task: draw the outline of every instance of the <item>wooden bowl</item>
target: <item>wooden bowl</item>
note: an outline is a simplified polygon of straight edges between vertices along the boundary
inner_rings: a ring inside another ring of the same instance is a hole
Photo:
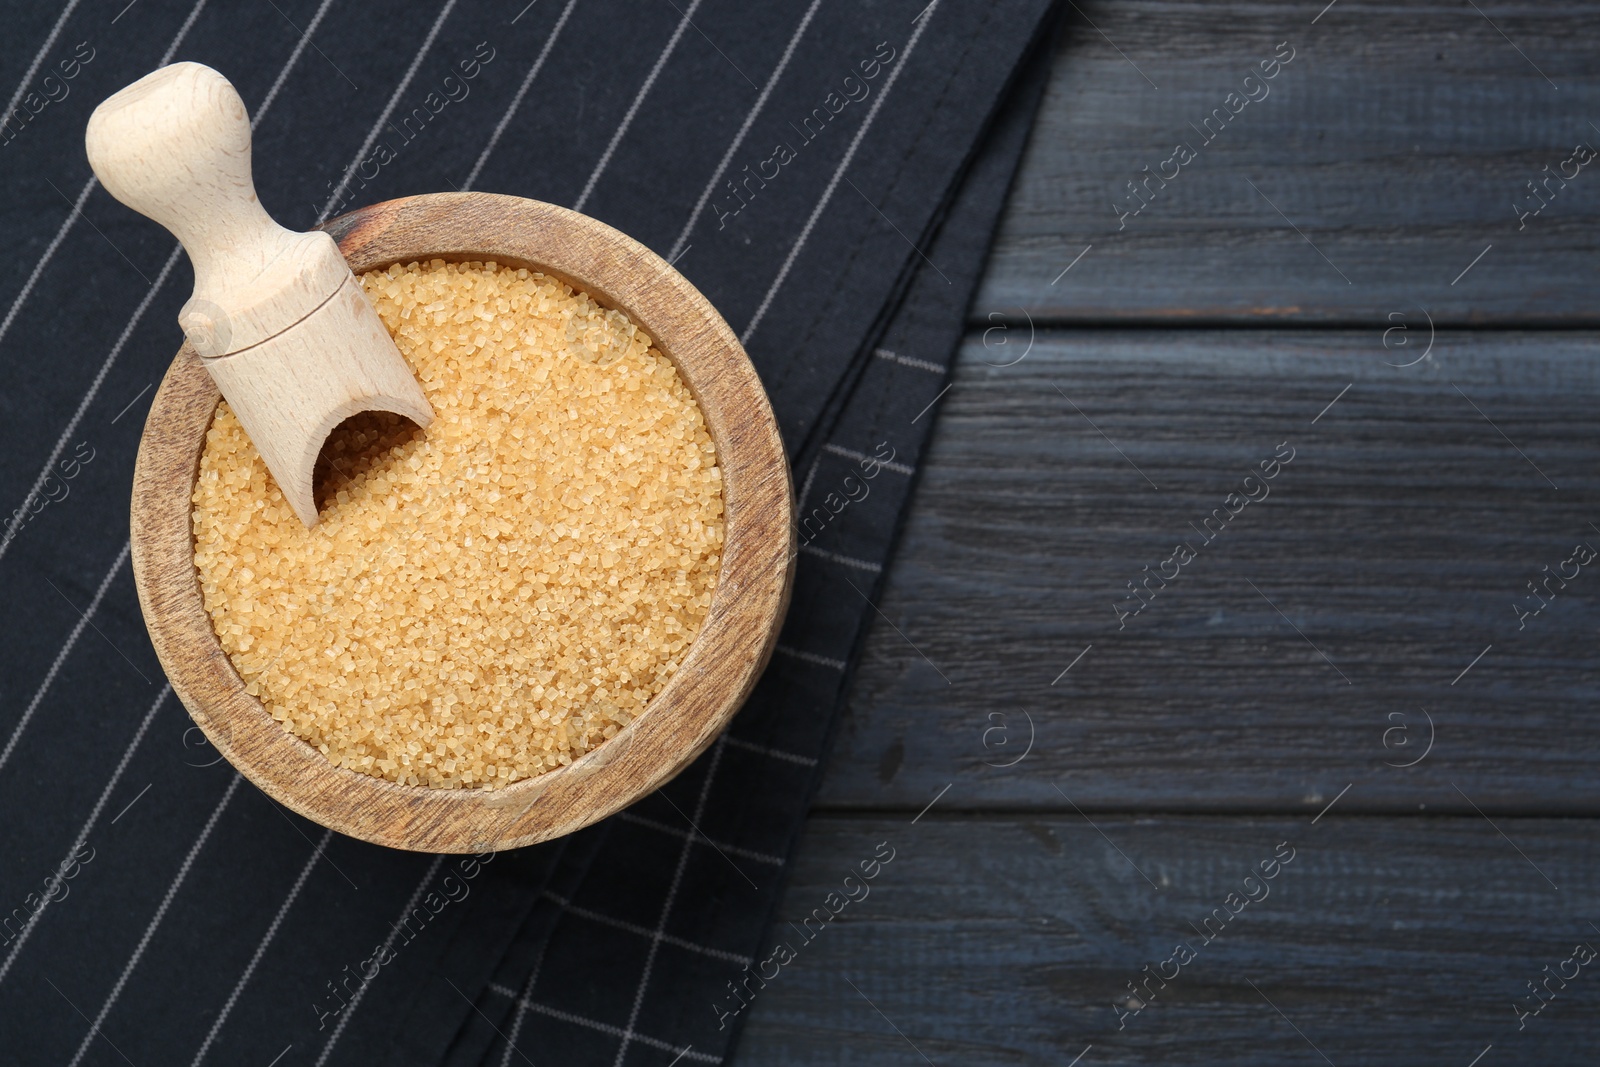
[[[720,574],[708,615],[686,659],[645,711],[612,738],[567,766],[496,789],[447,789],[402,785],[336,766],[273,719],[257,698],[250,696],[218,640],[202,601],[191,524],[191,499],[207,431],[221,396],[191,347],[183,345],[165,376],[147,419],[136,464],[131,511],[133,567],[141,608],[157,654],[178,696],[218,751],[269,796],[321,825],[373,843],[418,851],[472,853],[523,846],[573,832],[637,801],[675,776],[709,745],[745,700],[770,656],[787,605],[795,558],[792,485],[785,453],[769,401],[736,336],[707,300],[662,258],[613,228],[564,208],[510,196],[466,193],[417,196],[360,209],[327,224],[355,272],[428,259],[495,261],[552,275],[631,317],[675,364],[703,412],[724,475],[725,535]]]

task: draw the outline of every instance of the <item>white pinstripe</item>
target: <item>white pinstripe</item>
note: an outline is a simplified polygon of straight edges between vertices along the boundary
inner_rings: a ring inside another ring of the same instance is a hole
[[[246,967],[234,986],[191,1063],[191,1067],[199,1067],[209,1049],[223,1026],[279,929],[289,909],[299,894],[317,862],[322,856],[331,838],[332,830],[325,831],[300,871],[288,895],[278,909]]]
[[[190,12],[158,62],[157,67],[164,66],[170,63],[177,50],[205,6],[206,0],[199,0]]]
[[[61,12],[46,39],[37,52],[5,108],[0,114],[0,122],[8,121],[43,61],[45,55],[55,43],[68,18],[81,0],[70,0]]]
[[[523,1011],[530,1011],[621,1038],[626,1033],[621,1028],[538,1003],[499,983],[491,983],[488,988],[492,991],[515,1002],[519,1007],[518,1021]],[[722,1063],[722,1058],[709,1054],[683,1050],[674,1045],[656,1038],[637,1033],[632,1035],[632,1040],[656,1049],[677,1054],[680,1058],[705,1063]],[[507,1056],[511,1050],[508,1045]]]
[[[651,89],[660,72],[678,44],[702,0],[694,0],[682,16],[670,39],[648,74],[586,183],[572,210],[581,211],[603,172],[608,165],[618,144],[629,128],[644,99]]]
[[[933,0],[924,11],[907,43],[906,48],[852,140],[844,156],[802,229],[801,233],[782,264],[777,275],[740,338],[742,344],[747,344],[764,317],[806,243],[819,217],[830,201],[837,187],[883,104],[888,98],[900,74],[908,64],[922,33],[930,23],[941,0]]]
[[[842,660],[827,657],[797,649],[781,644],[775,645],[775,651],[791,658],[821,666],[828,667],[842,672],[848,668],[848,664]]]
[[[651,819],[628,812],[623,812],[617,816],[623,821],[648,828],[674,837],[702,841],[723,852],[779,867],[784,866],[785,861],[780,857],[713,840],[701,834],[685,830]]]
[[[557,904],[564,910],[585,919],[633,933],[645,938],[656,940],[710,957],[747,966],[753,964],[753,960],[735,953],[700,945],[694,942],[668,934],[657,936],[657,932],[643,926],[576,905],[567,899],[549,891],[543,891],[541,895]]]
[[[532,83],[540,71],[576,4],[577,0],[569,0],[505,113],[496,125],[489,140],[460,189],[463,193],[469,191],[522,102]]]
[[[527,1010],[528,1000],[541,972],[548,946],[548,938],[540,946],[534,965],[524,986],[524,993],[520,996],[510,988],[491,982],[490,988],[514,999],[516,1007],[509,1035],[505,1035],[506,1045],[501,1061],[501,1067],[509,1067],[512,1051],[522,1054],[516,1046]]]
[[[170,685],[166,685],[152,703],[91,811],[57,870],[62,870],[83,847],[128,764],[134,751],[142,740],[158,710],[172,691]],[[46,909],[54,898],[47,894],[14,941],[0,968],[0,983],[4,980],[17,956]]]
[[[877,348],[873,351],[877,358],[942,376],[946,374],[947,368],[936,363],[918,358],[905,356],[884,348]]]
[[[871,463],[889,470],[908,476],[915,473],[914,469],[908,465],[879,459],[861,452],[833,444],[824,445],[824,451],[843,457],[852,459],[863,464]]]
[[[759,753],[783,761],[806,766],[817,766],[818,760],[812,758],[754,743],[731,736],[725,736],[726,743],[731,746]]]
[[[640,981],[635,993],[626,1028],[623,1033],[613,1067],[623,1067],[628,1047],[635,1036],[635,1026],[642,1008],[645,993],[649,983],[660,944],[666,939],[665,928],[672,911],[691,852],[692,839],[685,838],[656,928],[653,933]],[[690,823],[697,824],[702,817],[724,750],[724,742],[720,737],[714,748]]]
[[[317,222],[322,223],[342,197],[357,169],[368,154],[382,129],[398,104],[400,97],[409,87],[425,55],[430,49],[444,22],[456,4],[457,0],[447,0],[436,17],[428,33],[402,79],[392,94],[378,120],[374,125],[319,214]]]
[[[0,753],[0,770],[6,765],[24,731],[63,664],[103,599],[112,581],[128,558],[130,547],[129,542],[125,542],[115,560],[101,581],[87,609],[81,613],[68,638],[55,657],[44,679],[40,684]]]
[[[808,544],[800,546],[800,551],[815,556],[826,559],[844,566],[873,573],[881,573],[882,565],[873,562],[831,552],[814,547]]]
[[[139,962],[192,866],[196,858],[243,779],[235,772],[222,798],[215,808],[189,850],[156,911],[93,1022],[88,1033],[83,1038],[67,1067],[77,1067],[124,988],[132,972]]]
[[[820,462],[820,454],[813,459],[798,498],[797,511],[803,511],[807,502]]]
[[[155,281],[142,299],[93,379],[36,477],[23,503],[8,523],[4,538],[0,540],[0,559],[4,556],[18,533],[32,503],[37,499],[51,475],[56,463],[94,400],[114,363],[179,259],[182,246],[175,246],[169,255]]]
[[[423,878],[415,888],[376,956],[387,956],[406,919],[416,907],[424,892],[435,876],[445,856],[436,855]],[[361,983],[340,1015],[339,1020],[315,1063],[315,1067],[323,1067],[346,1026],[358,1007],[371,983],[367,980]]]
[[[726,150],[713,175],[700,195],[688,220],[666,258],[670,262],[675,261],[716,188],[777,83],[786,69],[799,42],[822,0],[812,0],[785,48],[778,63],[768,78],[759,95],[733,140]]]
[[[333,1],[323,0],[298,41],[289,58],[275,79],[273,84],[251,118],[251,129],[254,131],[275,100],[292,69],[296,66],[300,57]]]
[[[97,179],[91,177],[82,188],[69,213],[30,272],[22,287],[14,298],[4,318],[0,320],[0,340],[4,339],[18,314],[22,305],[31,294],[47,264],[52,258],[80,213],[83,206],[89,196],[98,185]]]
[[[506,990],[501,994],[512,998],[515,1007],[509,1035],[502,1035],[505,1040],[505,1047],[500,1062],[502,1067],[509,1067],[513,1050],[521,1056],[521,1050],[516,1048],[516,1041],[519,1036],[528,1009],[529,1003],[526,997],[521,997],[514,991],[495,983],[491,983],[491,987],[497,991]],[[543,952],[541,948],[540,960],[542,964]]]

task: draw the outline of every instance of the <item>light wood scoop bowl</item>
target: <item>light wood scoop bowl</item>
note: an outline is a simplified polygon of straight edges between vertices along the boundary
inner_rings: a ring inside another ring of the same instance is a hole
[[[319,521],[313,497],[314,464],[331,430],[348,417],[371,409],[397,413],[426,428],[434,416],[419,384],[327,233],[295,233],[273,222],[258,200],[251,175],[251,129],[244,103],[224,75],[202,64],[185,62],[162,67],[108,98],[91,114],[84,142],[95,176],[115,198],[164,226],[182,242],[195,270],[194,294],[180,311],[179,322],[297,516],[309,527]]]
[[[246,688],[220,644],[204,606],[194,556],[190,503],[207,432],[221,394],[191,342],[180,348],[154,399],[138,453],[131,507],[132,561],[140,602],[154,647],[176,693],[218,751],[273,799],[326,827],[376,844],[420,851],[470,853],[524,846],[575,831],[629,805],[669,781],[709,745],[746,699],[772,651],[787,604],[794,566],[793,495],[786,455],[768,399],[738,339],[709,302],[663,259],[622,233],[568,209],[510,196],[468,193],[418,196],[363,208],[326,226],[355,273],[418,260],[488,260],[550,274],[629,316],[673,362],[703,411],[723,474],[725,530],[721,570],[707,617],[683,663],[644,712],[612,738],[567,766],[493,790],[405,786],[336,766],[277,722]]]

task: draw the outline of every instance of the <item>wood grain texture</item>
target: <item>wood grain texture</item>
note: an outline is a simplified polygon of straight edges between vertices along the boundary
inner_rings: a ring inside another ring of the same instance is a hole
[[[631,317],[674,362],[704,413],[723,470],[726,523],[722,569],[707,618],[686,660],[642,715],[612,739],[567,767],[493,791],[410,788],[335,766],[276,722],[245,689],[219,645],[203,606],[194,565],[189,511],[198,458],[219,395],[190,346],[181,349],[153,402],[137,461],[132,510],[133,567],[146,624],[172,686],[218,751],[275,800],[326,826],[373,843],[422,851],[475,852],[520,846],[568,833],[626,806],[670,779],[706,747],[744,701],[770,654],[786,607],[793,567],[792,492],[787,462],[770,407],[748,358],[720,316],[685,279],[649,250],[601,223],[553,205],[491,194],[440,194],[393,201],[357,211],[329,226],[356,272],[419,259],[486,259],[554,274]]]
[[[1548,5],[1521,0],[1485,5],[1341,0],[1312,24],[1325,3],[1183,3],[1161,0],[1081,3],[1074,13],[975,308],[977,322],[991,312],[1043,322],[1383,322],[1387,313],[1427,307],[1439,324],[1597,324],[1600,314],[1591,282],[1600,205],[1600,178],[1593,163],[1541,193],[1549,205],[1523,221],[1518,214],[1538,206],[1527,186],[1557,172],[1579,142],[1600,149],[1600,67],[1595,55],[1600,4]],[[1197,127],[1236,90],[1243,99],[1245,74],[1286,41],[1296,56],[1207,143]],[[1118,222],[1130,199],[1126,184],[1158,171],[1180,142],[1197,153],[1137,216]],[[1493,247],[1459,282],[1452,283],[1491,243]],[[1094,246],[1066,275],[1060,274],[1088,245]]]
[[[1599,548],[1600,336],[1575,329],[1600,324],[1592,289],[1600,184],[1589,165],[1524,220],[1513,204],[1580,142],[1599,146],[1598,5],[1132,2],[1078,3],[1019,176],[884,592],[776,929],[786,937],[884,840],[897,860],[754,999],[736,1062],[751,1064],[1471,1064],[1592,1062],[1600,995],[1587,970],[1521,1031],[1513,1006],[1581,940],[1600,948],[1596,856],[1600,741],[1594,722],[1600,590],[1589,567],[1524,626],[1513,609],[1583,540]],[[1300,850],[1266,901],[1249,908],[1121,1031],[1114,999],[1170,954],[1281,840]],[[1124,630],[1112,609],[1147,564],[1154,569],[1283,441],[1298,450],[1263,502],[1247,505]],[[1296,57],[1123,228],[1113,207],[1267,57],[1286,40]]]
[[[1502,830],[1561,888],[1556,890],[1482,818],[1327,818],[1102,817],[1092,827],[1078,815],[946,820],[936,810],[912,826],[909,817],[814,817],[775,929],[798,953],[754,999],[736,1062],[752,1065],[946,1064],[1065,1067],[1092,1045],[1078,1065],[1321,1065],[1436,1064],[1466,1067],[1492,1043],[1480,1067],[1498,1063],[1591,1064],[1600,987],[1591,965],[1520,1031],[1513,1005],[1532,999],[1525,984],[1558,967],[1580,941],[1600,948],[1591,920],[1600,884],[1600,826],[1590,820],[1497,819]],[[1296,851],[1260,902],[1244,907],[1208,946],[1193,932],[1282,841]],[[849,904],[807,944],[795,930],[881,842],[896,850],[864,899]],[[1119,1032],[1116,1003],[1147,966],[1164,963],[1182,940],[1197,956]]]
[[[1600,365],[1595,334],[1439,333],[1429,357],[1411,368],[1385,365],[1421,356],[1427,333],[1386,350],[1380,331],[1081,331],[1041,332],[1025,360],[1000,368],[1019,349],[975,333],[962,352],[880,607],[893,625],[874,624],[819,799],[824,808],[919,808],[947,782],[958,783],[942,806],[1070,810],[1057,785],[1087,810],[1315,811],[1352,782],[1342,806],[1366,811],[1471,810],[1600,813],[1600,727],[1592,714],[1600,689],[1594,658],[1600,623],[1600,563],[1588,565],[1535,617],[1527,583],[1546,580],[1582,541],[1600,549]],[[1208,545],[1197,530],[1283,442],[1296,452],[1260,503],[1247,504]],[[1133,604],[1125,584],[1159,568],[1181,541],[1198,554],[1137,616],[1118,619]],[[1000,769],[1028,749],[1026,772]]]

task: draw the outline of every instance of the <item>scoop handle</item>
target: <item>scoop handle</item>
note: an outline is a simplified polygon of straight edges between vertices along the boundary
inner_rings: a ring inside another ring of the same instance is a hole
[[[103,101],[92,114],[86,131],[86,152],[96,177],[117,200],[166,227],[183,244],[195,268],[196,293],[224,293],[245,285],[296,242],[297,235],[274,222],[258,201],[251,173],[251,131],[246,107],[231,83],[217,71],[200,63],[184,62],[161,67]]]

